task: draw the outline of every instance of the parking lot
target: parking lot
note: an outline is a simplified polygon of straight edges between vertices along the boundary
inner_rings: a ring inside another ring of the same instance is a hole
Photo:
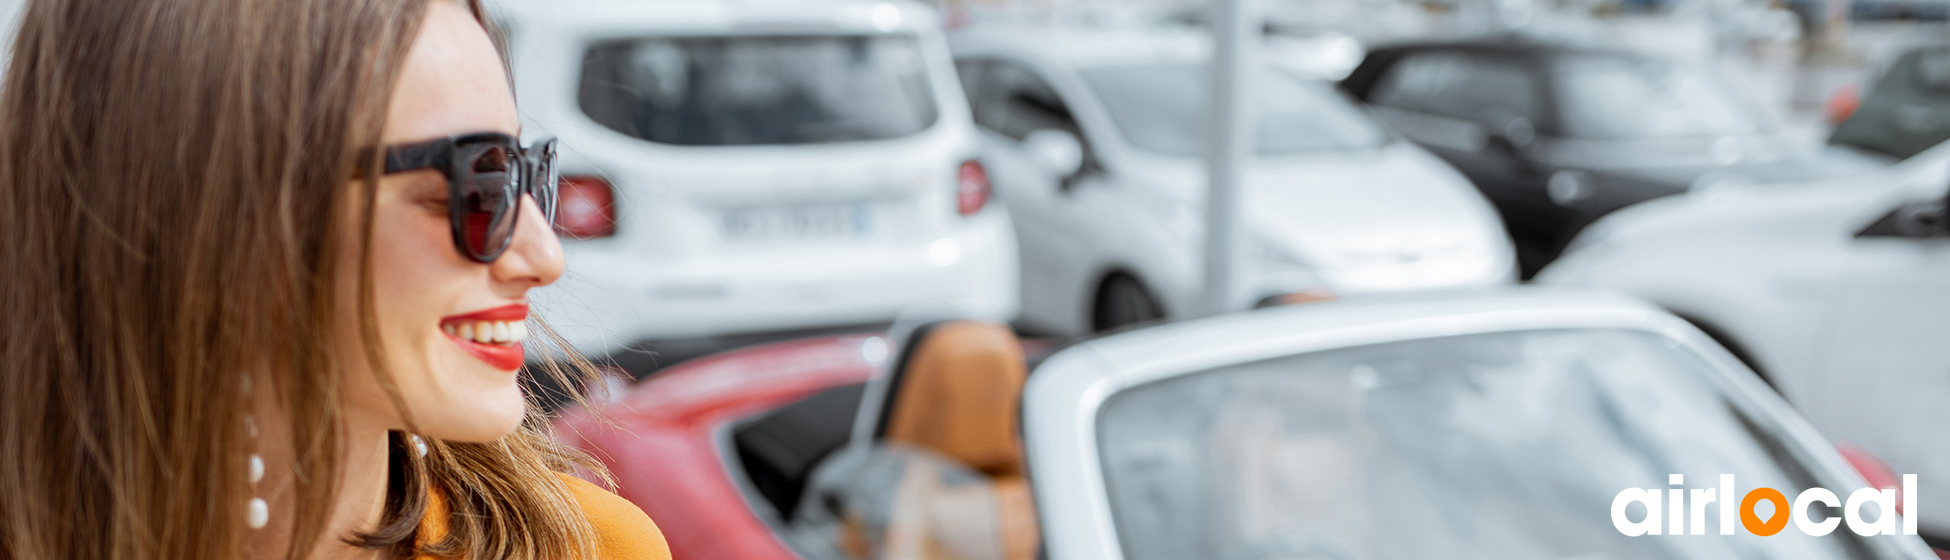
[[[1606,505],[1658,527],[1658,514],[1612,500],[1624,488],[1706,487],[1724,472],[1754,485],[1907,489],[1898,476],[1950,477],[1950,448],[1941,442],[1950,367],[1950,225],[1943,208],[1950,161],[1950,35],[1927,9],[1855,5],[1857,19],[1836,24],[1817,8],[1756,3],[1264,1],[1243,67],[1246,155],[1230,176],[1237,209],[1212,213],[1213,8],[1179,3],[587,2],[582,10],[509,0],[498,5],[528,134],[560,136],[566,160],[560,217],[570,272],[541,297],[542,314],[570,347],[612,369],[608,429],[572,410],[567,425],[620,476],[622,493],[662,522],[679,556],[755,558],[1312,557],[1903,557],[1950,544],[1950,497],[1925,483],[1901,505],[1925,541],[1823,534],[1663,545],[1604,526]],[[1404,514],[1430,531],[1411,540],[1383,537]],[[1231,233],[1230,260],[1206,256],[1217,227]]]

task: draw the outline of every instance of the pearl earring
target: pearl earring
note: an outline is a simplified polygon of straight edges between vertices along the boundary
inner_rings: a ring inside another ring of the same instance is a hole
[[[253,415],[247,412],[244,416],[245,433],[252,452],[248,458],[248,480],[253,496],[248,503],[246,522],[250,529],[258,529],[267,525],[269,514],[267,502],[260,497],[258,486],[264,474],[264,464],[260,455],[256,453],[256,439],[258,432]],[[246,374],[241,382],[244,395],[248,397],[251,391],[251,378]]]
[[[425,457],[428,453],[429,449],[427,444],[421,437],[416,434],[410,436],[419,457]]]

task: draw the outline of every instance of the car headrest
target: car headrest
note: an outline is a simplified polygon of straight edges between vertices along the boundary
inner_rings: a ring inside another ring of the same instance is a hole
[[[935,451],[992,476],[1022,476],[1023,462],[1018,420],[1019,399],[1028,374],[1020,342],[1009,328],[1001,324],[971,321],[950,321],[918,329],[890,379],[888,394],[892,401],[875,435],[887,441],[913,445]]]

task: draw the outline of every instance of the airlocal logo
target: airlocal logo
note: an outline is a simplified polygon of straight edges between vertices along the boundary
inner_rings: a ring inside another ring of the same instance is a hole
[[[1865,488],[1852,492],[1844,505],[1833,492],[1823,488],[1810,488],[1800,493],[1791,504],[1779,490],[1763,487],[1747,492],[1736,507],[1727,507],[1735,493],[1735,476],[1722,474],[1717,488],[1691,489],[1691,500],[1685,500],[1686,489],[1668,488],[1668,507],[1663,507],[1659,489],[1630,488],[1618,493],[1611,505],[1611,519],[1616,529],[1626,536],[1660,535],[1663,526],[1669,535],[1705,535],[1706,505],[1719,501],[1717,528],[1720,535],[1734,535],[1738,515],[1738,525],[1754,535],[1771,536],[1781,531],[1791,519],[1802,533],[1813,536],[1830,534],[1844,518],[1850,530],[1862,536],[1897,535],[1895,523],[1898,502],[1904,505],[1902,535],[1917,535],[1916,495],[1917,477],[1913,474],[1902,475],[1901,502],[1897,500],[1896,490]],[[1843,506],[1843,519],[1829,517],[1818,522],[1808,516],[1809,505],[1818,502],[1828,507]],[[1646,512],[1644,519],[1634,522],[1627,518],[1627,507],[1634,502],[1643,504]],[[1762,501],[1772,502],[1772,514],[1765,520],[1760,519],[1755,508]],[[1876,503],[1878,512],[1874,521],[1864,521],[1862,505]],[[1675,487],[1684,483],[1683,475],[1671,474],[1668,482]],[[1667,511],[1668,523],[1662,523],[1661,511]]]

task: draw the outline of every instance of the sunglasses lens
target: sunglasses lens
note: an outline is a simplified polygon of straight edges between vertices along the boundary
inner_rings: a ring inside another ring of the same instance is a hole
[[[533,168],[533,183],[528,187],[542,214],[552,224],[554,220],[557,203],[560,178],[556,164],[557,154],[557,143],[555,139],[548,138],[526,152]]]
[[[509,148],[501,146],[486,146],[476,150],[457,182],[459,199],[455,209],[456,226],[462,243],[469,257],[481,262],[491,261],[506,249],[511,239],[515,223],[519,173],[515,153]]]

